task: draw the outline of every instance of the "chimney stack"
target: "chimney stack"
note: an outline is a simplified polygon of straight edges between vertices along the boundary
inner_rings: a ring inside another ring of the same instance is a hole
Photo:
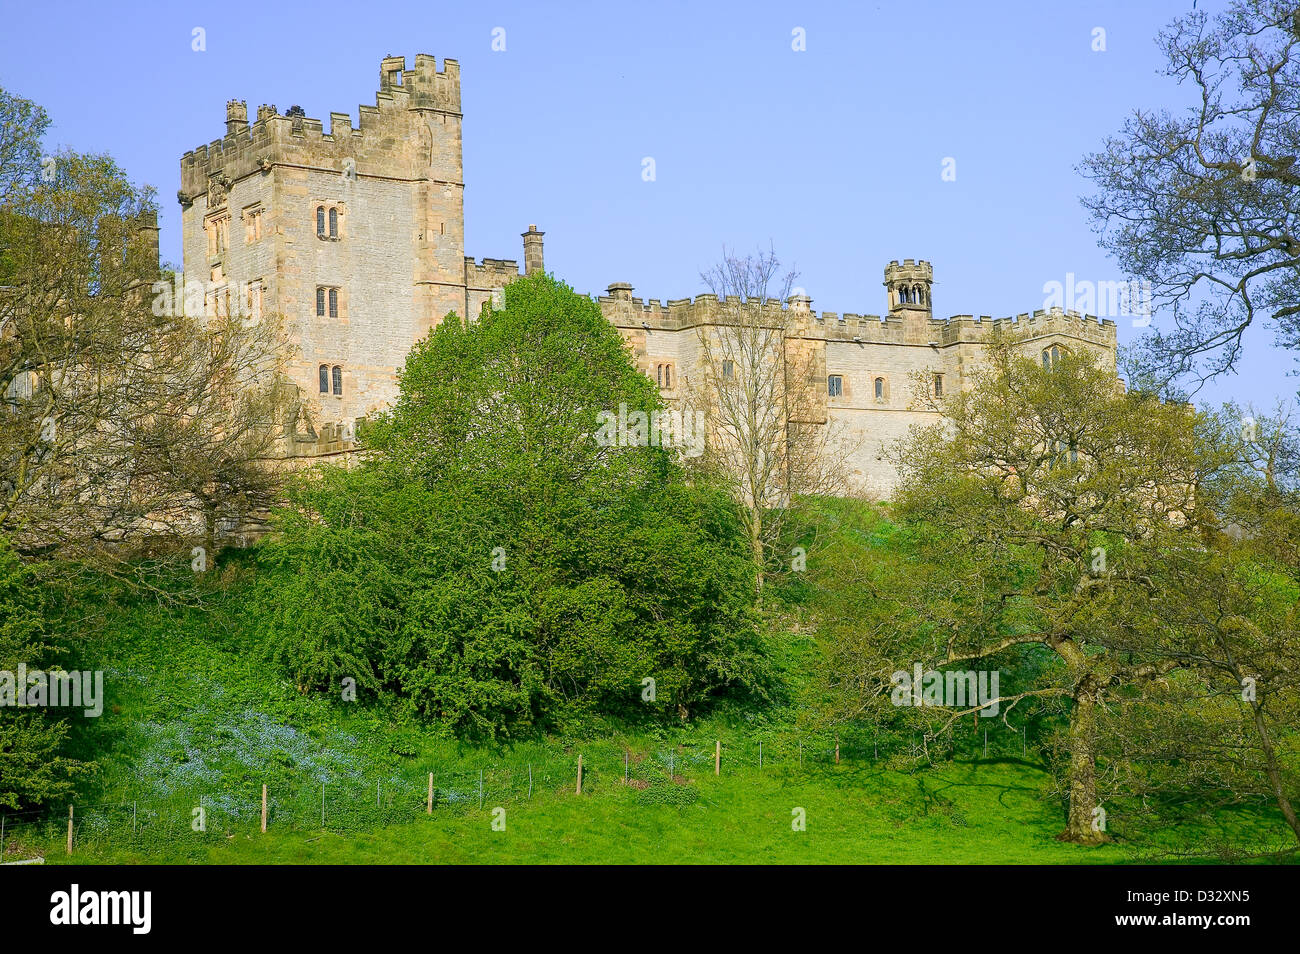
[[[545,233],[538,231],[536,224],[530,224],[527,232],[521,234],[523,239],[524,251],[525,275],[530,276],[544,271],[543,252],[543,237]]]

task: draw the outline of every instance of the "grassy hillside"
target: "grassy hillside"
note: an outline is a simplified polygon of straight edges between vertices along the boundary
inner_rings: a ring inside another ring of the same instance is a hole
[[[1047,796],[1047,773],[1021,739],[995,734],[986,760],[981,739],[966,739],[953,762],[921,770],[862,736],[844,736],[837,765],[834,736],[799,730],[790,711],[738,712],[687,726],[619,732],[614,726],[593,727],[590,738],[546,738],[508,748],[463,746],[431,726],[407,722],[378,705],[300,693],[260,653],[256,633],[241,623],[242,584],[237,580],[210,595],[208,609],[166,612],[149,603],[121,613],[93,649],[107,670],[108,709],[82,744],[102,751],[98,772],[77,799],[76,862],[356,863],[445,862],[627,863],[676,862],[1114,863],[1152,856],[1163,840],[1131,841],[1122,808],[1112,810],[1113,845],[1091,850],[1057,842],[1062,806]],[[1167,843],[1230,844],[1238,851],[1268,851],[1280,843],[1279,827],[1265,810],[1217,814],[1197,832],[1173,832]],[[51,862],[65,861],[66,814],[59,810],[7,818],[7,854],[42,854]],[[810,637],[799,637],[783,650],[792,659],[813,652]],[[261,785],[269,789],[269,832],[259,833]],[[715,739],[723,742],[722,776],[712,775]],[[435,811],[426,815],[429,772],[435,775]],[[584,761],[584,792],[574,794],[578,754]],[[203,806],[205,832],[193,831],[194,808]],[[792,831],[795,809],[803,809],[807,830]],[[493,830],[494,812],[505,808],[505,831]]]

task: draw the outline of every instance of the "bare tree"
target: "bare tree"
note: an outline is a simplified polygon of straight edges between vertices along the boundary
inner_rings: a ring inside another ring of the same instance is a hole
[[[187,314],[173,296],[159,297],[156,220],[151,191],[136,188],[109,157],[61,152],[14,179],[0,208],[0,529],[21,551],[130,556],[133,543],[152,546],[160,536],[205,537],[211,545],[218,515],[236,519],[246,508],[264,505],[274,491],[275,474],[262,463],[273,445],[284,348],[277,322],[238,307]],[[38,148],[40,127],[12,148],[28,155]],[[0,135],[14,135],[22,129],[0,125]],[[44,115],[25,110],[33,123]]]
[[[1300,348],[1300,168],[1295,165],[1300,149],[1300,10],[1296,0],[1234,0],[1228,10],[1214,17],[1197,10],[1176,19],[1157,39],[1167,61],[1166,74],[1189,89],[1187,108],[1135,112],[1118,136],[1107,139],[1102,150],[1085,158],[1080,170],[1098,189],[1083,200],[1101,230],[1101,242],[1129,273],[1151,282],[1153,305],[1172,314],[1172,326],[1153,328],[1131,360],[1136,384],[1162,388],[1181,375],[1192,375],[1197,383],[1236,368],[1246,329],[1263,317],[1284,347]]]
[[[780,537],[799,496],[847,493],[848,486],[843,459],[851,450],[826,413],[824,361],[819,362],[815,343],[799,338],[800,302],[790,300],[796,272],[784,272],[772,250],[742,257],[724,251],[722,261],[701,276],[717,300],[715,320],[700,327],[700,373],[688,383],[689,399],[708,416],[710,437],[704,461],[723,481],[739,507],[756,567],[756,586],[761,596],[773,545]]]

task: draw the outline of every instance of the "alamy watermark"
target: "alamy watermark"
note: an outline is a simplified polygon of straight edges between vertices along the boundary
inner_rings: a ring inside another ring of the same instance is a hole
[[[0,708],[81,708],[85,717],[99,717],[103,710],[103,671],[58,671],[28,670],[25,664],[19,664],[16,671],[0,670]]]
[[[922,664],[917,662],[910,673],[903,670],[895,671],[891,676],[890,682],[894,687],[890,697],[894,705],[911,707],[979,708],[988,716],[997,716],[1000,707],[999,684],[999,671],[947,671],[923,670]]]
[[[617,413],[608,410],[597,412],[598,428],[595,437],[597,444],[603,447],[657,447],[682,449],[686,457],[698,457],[704,453],[708,423],[703,412],[688,408],[680,410],[629,411],[626,402],[620,404]]]
[[[1144,327],[1150,324],[1152,313],[1152,290],[1150,281],[1135,279],[1124,281],[1104,281],[1076,280],[1074,272],[1067,272],[1065,282],[1049,281],[1043,285],[1044,310],[1072,310],[1082,314],[1105,318],[1132,317],[1134,327]]]

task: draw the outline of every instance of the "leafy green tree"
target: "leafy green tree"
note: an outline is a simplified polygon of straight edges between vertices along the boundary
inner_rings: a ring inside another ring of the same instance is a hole
[[[62,799],[72,791],[74,779],[86,766],[65,754],[69,729],[66,719],[49,709],[8,707],[0,708],[0,807],[18,809]],[[14,677],[21,664],[29,671],[53,669],[63,651],[55,634],[51,633],[43,603],[46,593],[35,569],[21,562],[5,538],[0,535],[0,671]]]
[[[593,302],[546,275],[509,284],[501,309],[488,308],[472,323],[451,315],[408,356],[395,408],[361,433],[367,456],[362,468],[309,478],[299,489],[266,558],[276,570],[265,586],[268,620],[279,658],[303,688],[323,688],[350,677],[361,687],[394,694],[415,711],[469,737],[506,737],[586,715],[683,717],[725,689],[762,691],[764,662],[752,621],[753,569],[734,511],[719,492],[687,486],[672,450],[603,424],[661,410],[656,390],[634,367],[621,339]]]
[[[1295,658],[1284,593],[1247,586],[1254,565],[1240,555],[1214,549],[1223,529],[1217,481],[1236,468],[1241,448],[1226,440],[1218,421],[1143,394],[1124,394],[1112,375],[1085,355],[1067,355],[1050,370],[1020,355],[1012,338],[998,337],[990,344],[990,366],[976,375],[974,388],[948,397],[940,425],[917,431],[897,450],[902,479],[895,510],[907,529],[909,556],[888,579],[871,582],[881,605],[871,621],[873,636],[839,648],[845,704],[881,706],[891,671],[990,668],[1008,672],[997,699],[928,712],[932,736],[995,700],[1002,718],[1026,700],[1059,709],[1067,722],[1061,739],[1068,810],[1063,839],[1091,845],[1106,839],[1098,810],[1113,772],[1098,773],[1098,757],[1126,758],[1106,743],[1110,712],[1157,698],[1171,680],[1186,679],[1202,696],[1234,686],[1238,674],[1260,673],[1279,695],[1274,712],[1284,717],[1292,687],[1286,669]],[[1204,755],[1183,732],[1185,758]],[[1207,599],[1233,610],[1205,616]],[[1251,744],[1267,747],[1266,733],[1255,733]]]

